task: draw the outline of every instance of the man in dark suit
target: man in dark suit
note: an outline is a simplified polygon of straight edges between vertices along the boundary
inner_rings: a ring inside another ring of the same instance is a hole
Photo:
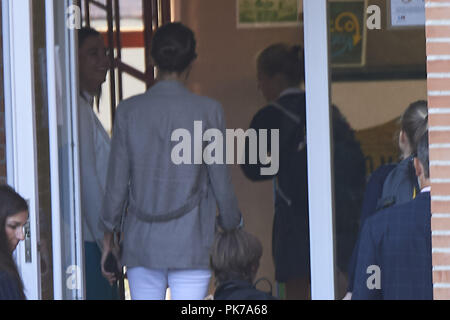
[[[380,299],[389,300],[399,299],[404,300],[431,300],[433,296],[432,271],[430,185],[429,170],[428,133],[421,138],[418,148],[417,155],[414,160],[414,165],[420,184],[421,193],[413,200],[407,203],[389,208],[368,218],[363,228],[361,242],[358,253],[353,295],[351,299],[358,300]]]

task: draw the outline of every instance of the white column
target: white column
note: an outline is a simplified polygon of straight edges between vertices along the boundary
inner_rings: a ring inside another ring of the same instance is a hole
[[[51,199],[52,215],[52,245],[53,267],[53,278],[54,300],[63,300],[63,285],[65,285],[63,278],[61,227],[61,215],[60,210],[61,206],[60,199],[60,190],[59,186],[60,182],[59,172],[58,137],[57,110],[56,57],[55,52],[56,48],[55,37],[54,8],[54,4],[52,0],[46,0],[45,5],[46,18],[47,72],[48,113],[49,119],[49,136],[50,158]]]
[[[334,206],[333,187],[332,148],[330,112],[330,95],[328,35],[327,0],[304,0],[304,36],[306,77],[305,82],[306,90],[308,162],[309,213],[310,221],[311,288],[312,292],[312,299],[329,300],[335,299],[334,266]]]

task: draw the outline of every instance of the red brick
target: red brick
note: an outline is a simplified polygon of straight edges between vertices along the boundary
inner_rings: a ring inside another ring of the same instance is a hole
[[[430,131],[429,135],[430,139],[430,144],[443,143],[450,143],[450,131]]]
[[[430,159],[431,161],[435,160],[448,161],[450,160],[450,148],[432,148],[434,149],[430,149]],[[450,190],[449,188],[449,193],[447,194],[450,194]]]
[[[450,126],[450,114],[430,114],[429,117],[429,125],[430,127],[437,126]]]
[[[426,48],[427,55],[445,55],[449,53],[450,53],[450,43],[440,42],[428,42]]]
[[[450,15],[450,7],[445,7],[443,8],[427,8],[426,11],[426,19],[429,20],[434,20],[449,19]]]
[[[450,247],[450,236],[444,236],[438,235],[440,236],[433,235],[432,238],[432,246],[437,248]]]
[[[434,253],[432,254],[433,266],[450,266],[450,253]]]
[[[450,271],[433,271],[433,283],[450,283]]]
[[[450,230],[450,218],[440,218],[432,217],[431,223],[431,227],[433,231],[444,230]]]
[[[442,213],[450,213],[450,202],[448,201],[437,201],[433,200],[432,202],[431,200],[431,211],[433,214]]]
[[[426,37],[429,38],[446,38],[450,37],[450,26],[427,26],[426,29]]]
[[[431,178],[436,179],[434,178],[446,179],[450,179],[450,166],[433,166],[433,164],[430,168],[430,170]]]
[[[450,79],[444,79],[428,79],[428,90],[431,91],[446,91],[450,90]]]
[[[442,288],[435,288],[433,292],[433,299],[436,300],[450,300],[450,289]]]
[[[429,108],[450,108],[450,96],[429,96],[428,98],[428,102]],[[449,61],[449,65],[450,67],[450,63]],[[433,72],[431,71],[430,71],[428,72]]]
[[[446,73],[450,72],[450,61],[448,60],[434,60],[432,61],[428,61],[427,64],[427,69],[429,73]]]
[[[438,195],[443,196],[450,195],[450,183],[434,183],[432,189],[432,194],[433,196]],[[432,150],[434,150],[433,148]],[[442,148],[441,150],[443,150]]]

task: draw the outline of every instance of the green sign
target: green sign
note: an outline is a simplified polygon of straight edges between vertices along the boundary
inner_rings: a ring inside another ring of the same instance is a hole
[[[299,21],[299,15],[301,4],[299,0],[238,0],[237,4],[238,6],[238,13],[239,25],[251,25],[266,24],[270,25],[277,24],[297,24]]]
[[[361,66],[365,64],[365,16],[366,4],[364,0],[356,1],[329,1],[329,10],[330,32],[330,42],[331,62],[333,66]]]

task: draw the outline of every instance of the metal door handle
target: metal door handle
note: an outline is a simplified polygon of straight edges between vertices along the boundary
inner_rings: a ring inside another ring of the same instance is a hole
[[[30,223],[29,220],[25,226],[24,226],[25,246],[25,262],[28,263],[32,263],[32,255],[31,236],[31,230]]]

